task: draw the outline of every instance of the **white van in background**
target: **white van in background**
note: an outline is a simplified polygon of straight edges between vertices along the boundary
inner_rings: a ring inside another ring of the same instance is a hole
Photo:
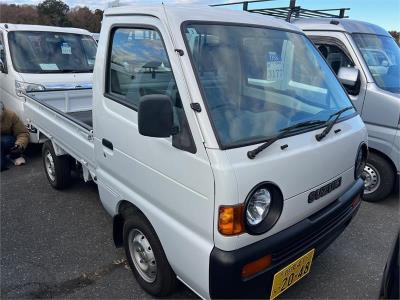
[[[23,108],[23,97],[20,96],[22,92],[52,90],[64,90],[77,89],[86,89],[80,93],[91,94],[92,76],[97,46],[90,32],[82,29],[32,25],[0,24],[0,99],[6,107],[14,111],[21,119],[25,120]],[[31,142],[39,142],[39,135],[31,134]],[[35,129],[30,128],[34,134]]]
[[[400,50],[395,41],[386,30],[374,24],[356,20],[335,18],[323,18],[307,19],[295,19],[294,24],[300,27],[318,48],[344,85],[352,101],[366,125],[368,132],[369,157],[364,171],[365,183],[365,201],[376,202],[386,199],[394,189],[396,185],[397,176],[400,172]],[[353,74],[353,81],[342,80],[343,73]]]

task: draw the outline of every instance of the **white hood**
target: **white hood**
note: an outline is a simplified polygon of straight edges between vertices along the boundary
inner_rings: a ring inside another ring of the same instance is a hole
[[[256,145],[228,150],[227,155],[229,161],[234,167],[238,185],[238,199],[245,199],[250,190],[257,184],[264,181],[272,182],[279,186],[286,200],[313,188],[334,178],[354,166],[357,153],[359,146],[366,138],[365,128],[359,116],[335,125],[329,135],[319,142],[315,138],[316,134],[320,133],[323,129],[313,131],[279,140],[262,152],[253,160],[247,159],[247,152],[257,147]],[[289,145],[284,151],[280,148],[284,145]],[[341,132],[336,135],[334,131],[340,128]],[[242,164],[244,157],[246,163]]]

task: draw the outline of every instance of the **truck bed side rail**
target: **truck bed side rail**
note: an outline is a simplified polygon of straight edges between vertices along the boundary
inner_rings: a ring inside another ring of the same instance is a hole
[[[36,93],[37,93],[39,92],[35,92],[35,94],[33,94],[25,93],[24,96],[30,100],[35,101],[46,107],[48,109],[62,116],[72,122],[82,127],[88,131],[92,131],[92,127],[86,124],[80,120],[72,117],[72,116],[65,112],[51,105],[46,102],[41,100],[39,97],[35,97]],[[44,92],[40,92],[38,93],[43,93]]]
[[[62,111],[35,97],[31,94],[24,94],[25,99],[24,106],[24,110],[27,123],[37,129],[38,133],[44,135],[63,151],[73,157],[82,164],[82,167],[87,169],[93,178],[95,174],[93,134],[92,127],[74,118]],[[56,154],[61,155],[62,153]]]

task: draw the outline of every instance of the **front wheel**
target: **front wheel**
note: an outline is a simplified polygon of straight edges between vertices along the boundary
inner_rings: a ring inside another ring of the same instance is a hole
[[[169,295],[175,290],[176,284],[176,276],[168,262],[159,240],[153,228],[147,219],[141,213],[136,213],[128,217],[125,221],[123,231],[123,236],[125,252],[132,271],[136,279],[142,288],[150,294],[157,297],[164,297]]]
[[[395,180],[395,175],[391,166],[385,159],[378,155],[374,153],[370,153],[365,167],[363,172],[363,176],[365,179],[364,200],[371,202],[377,202],[382,200],[389,196],[390,193],[392,192]]]

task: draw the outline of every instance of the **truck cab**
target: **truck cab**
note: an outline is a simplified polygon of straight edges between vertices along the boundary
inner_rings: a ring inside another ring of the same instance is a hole
[[[2,23],[0,27],[0,100],[4,102],[5,107],[15,112],[22,120],[26,119],[24,114],[22,93],[46,90],[75,89],[88,89],[86,93],[91,94],[92,78],[96,52],[96,43],[93,39],[90,32],[82,29],[32,25],[8,24]],[[31,142],[38,142],[40,138],[35,129],[29,128],[31,132]]]
[[[142,287],[153,296],[169,296],[179,279],[202,298],[275,298],[309,273],[314,259],[340,235],[356,214],[361,204],[364,184],[361,175],[367,157],[367,131],[358,113],[328,64],[304,33],[295,26],[280,20],[244,12],[218,9],[204,6],[137,5],[107,9],[104,13],[93,79],[92,124],[84,124],[76,115],[66,114],[49,102],[48,91],[25,93],[24,107],[30,123],[48,139],[43,145],[43,166],[50,184],[57,189],[67,188],[70,178],[71,160],[75,161],[85,180],[97,183],[102,205],[113,218],[113,237],[116,247],[123,247],[134,276]]]
[[[400,171],[400,133],[399,129],[400,115],[400,51],[399,47],[389,33],[379,26],[369,23],[355,20],[336,18],[316,18],[304,19],[293,19],[293,23],[301,28],[315,44],[339,78],[346,72],[353,72],[356,79],[352,82],[342,81],[350,97],[361,116],[367,127],[369,136],[369,158],[364,171],[365,183],[365,200],[372,201],[379,201],[386,198],[393,190],[398,175]]]

